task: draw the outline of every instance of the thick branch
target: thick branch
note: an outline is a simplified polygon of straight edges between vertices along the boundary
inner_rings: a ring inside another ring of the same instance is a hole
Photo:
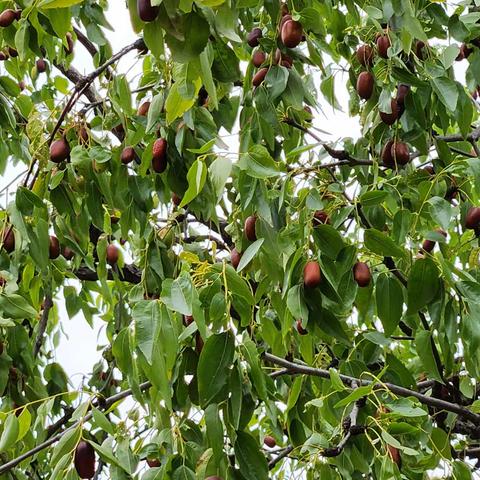
[[[274,468],[276,464],[289,455],[293,450],[293,446],[290,445],[285,448],[273,459],[268,463],[268,469],[270,470]]]
[[[475,413],[460,405],[425,395],[413,390],[408,389],[391,383],[375,383],[369,380],[365,380],[341,374],[339,374],[340,378],[345,385],[351,386],[356,383],[362,386],[366,386],[373,385],[373,390],[380,390],[387,389],[398,396],[405,397],[413,397],[420,401],[422,404],[451,412],[475,422],[480,422],[480,415]],[[330,371],[297,364],[265,352],[263,357],[267,361],[276,365],[289,369],[291,373],[303,374],[316,376],[330,380]]]
[[[132,265],[126,265],[118,271],[120,280],[131,283],[136,284],[140,284],[142,276],[142,272],[136,265],[130,264]],[[98,275],[96,271],[92,270],[87,267],[79,267],[74,273],[76,277],[80,280],[87,281],[98,281]],[[115,279],[113,271],[109,269],[108,274],[108,279],[111,280]]]
[[[9,471],[25,460],[31,457],[37,453],[47,448],[61,439],[65,433],[73,430],[82,424],[88,421],[93,417],[91,412],[86,415],[86,416],[72,424],[71,426],[16,458],[0,466],[0,475],[2,475]],[[131,388],[107,398],[102,404],[104,409],[108,409],[111,405],[132,395],[133,393]],[[139,385],[140,392],[152,387],[150,382],[145,382]],[[92,402],[92,405],[96,407],[100,407],[99,402]]]
[[[470,134],[465,137],[464,137],[460,134],[455,134],[443,136],[438,135],[434,135],[434,139],[443,141],[448,143],[449,142],[473,141],[480,139],[480,127],[476,127]]]

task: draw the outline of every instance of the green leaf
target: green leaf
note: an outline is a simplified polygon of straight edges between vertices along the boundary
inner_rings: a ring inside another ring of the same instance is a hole
[[[364,238],[365,247],[374,253],[384,256],[389,256],[400,257],[404,256],[404,251],[400,248],[397,245],[391,238],[382,232],[376,229],[369,229],[365,231]]]
[[[304,326],[308,323],[308,308],[304,300],[303,295],[303,289],[300,285],[296,285],[289,289],[287,296],[287,307],[295,319],[301,319]]]
[[[343,391],[347,388],[342,381],[338,373],[335,369],[331,368],[329,370],[331,383],[334,390],[335,391]]]
[[[341,408],[360,399],[361,398],[370,394],[373,388],[373,385],[366,385],[354,389],[349,395],[335,404],[333,408]]]
[[[14,445],[18,438],[19,434],[19,421],[14,413],[10,413],[7,417],[4,425],[2,434],[0,438],[0,452],[4,452]]]
[[[37,311],[21,296],[17,294],[12,294],[2,293],[0,296],[0,313],[6,318],[18,319],[31,318],[35,317],[37,315]]]
[[[54,465],[65,455],[72,452],[81,439],[81,434],[82,432],[81,425],[79,425],[73,429],[66,432],[55,446],[53,450],[50,462]]]
[[[205,184],[207,175],[207,168],[204,162],[197,159],[192,165],[189,170],[187,174],[188,188],[183,197],[179,207],[183,207],[189,203],[195,198],[197,197],[202,190]]]
[[[239,272],[245,268],[255,256],[257,254],[264,242],[264,238],[262,238],[257,240],[248,247],[243,254],[241,259],[237,268],[237,272]]]
[[[407,297],[408,313],[415,313],[426,305],[436,297],[439,287],[439,271],[434,261],[430,258],[423,258],[415,261],[411,269],[408,279],[408,293]]]
[[[201,405],[205,407],[214,402],[218,403],[226,398],[227,394],[226,387],[228,383],[228,371],[232,364],[234,355],[234,341],[233,334],[229,331],[223,333],[212,335],[206,341],[201,353],[197,369],[198,383],[198,388]]]
[[[174,280],[166,279],[162,284],[162,290],[161,299],[167,307],[184,315],[191,315],[193,307],[193,286],[190,278],[187,273],[183,273]]]
[[[214,188],[215,193],[217,197],[217,203],[221,199],[224,193],[225,184],[229,177],[231,173],[232,168],[232,164],[231,160],[225,157],[218,157],[209,165],[208,172],[209,178]]]
[[[387,275],[380,275],[377,280],[375,287],[377,314],[381,321],[384,329],[385,335],[388,336],[394,332],[401,318],[403,309],[403,292],[402,287],[397,279]]]
[[[453,113],[456,109],[459,95],[456,82],[447,77],[439,77],[435,78],[432,78],[432,85],[435,92],[440,100],[445,106],[449,110]]]
[[[424,330],[419,330],[415,337],[415,345],[417,353],[428,376],[428,377],[436,380],[443,383],[441,375],[437,367],[433,353],[432,348],[432,341],[431,332]]]
[[[345,245],[341,236],[338,230],[331,226],[326,224],[322,224],[317,226],[313,230],[313,235],[315,242],[318,246],[321,252],[331,259],[335,260],[340,252],[344,247]]]
[[[184,465],[181,465],[180,467],[175,470],[172,476],[172,480],[196,480],[196,478],[195,473],[191,469]]]
[[[46,9],[59,8],[63,8],[72,6],[80,3],[84,0],[42,0],[44,1],[39,4],[39,8]]]
[[[205,410],[205,416],[206,432],[209,446],[213,449],[214,455],[217,463],[220,462],[223,452],[224,443],[223,432],[223,425],[220,419],[218,405],[216,404],[210,404]]]
[[[210,42],[205,49],[200,55],[200,65],[201,75],[202,81],[209,96],[209,104],[211,104],[214,109],[218,109],[218,105],[217,90],[213,79],[212,72],[212,65],[214,56],[213,49]]]
[[[194,105],[197,93],[199,88],[195,88],[195,95],[192,95],[192,97],[187,99],[182,96],[179,92],[179,83],[174,83],[171,88],[168,94],[165,105],[166,113],[166,119],[168,124],[172,123],[176,119],[181,116]]]
[[[267,402],[267,389],[265,375],[261,367],[259,359],[259,353],[255,344],[248,336],[244,335],[241,347],[244,354],[250,366],[251,375],[255,389],[260,399]]]
[[[142,352],[149,363],[151,363],[152,359],[154,344],[156,337],[155,333],[160,320],[160,312],[159,301],[139,301],[134,307],[132,313],[135,323],[135,339],[136,345]]]
[[[266,458],[256,440],[249,434],[245,432],[237,432],[237,438],[234,447],[235,457],[238,462],[243,477],[247,480],[268,480],[268,467]]]
[[[279,172],[277,166],[265,147],[259,144],[251,146],[248,152],[241,153],[239,162],[238,163],[238,167],[246,172],[249,176],[262,179],[278,176]]]

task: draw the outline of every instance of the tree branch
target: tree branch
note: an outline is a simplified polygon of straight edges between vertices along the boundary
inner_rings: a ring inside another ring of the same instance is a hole
[[[44,306],[43,310],[39,324],[38,331],[34,347],[33,356],[36,357],[40,350],[43,342],[43,338],[47,327],[49,313],[54,304],[50,295],[46,295],[44,301]]]
[[[345,385],[351,386],[356,383],[362,386],[373,386],[373,390],[382,390],[387,389],[398,396],[405,397],[413,397],[425,405],[449,411],[474,422],[480,422],[480,415],[475,413],[464,407],[457,404],[425,395],[413,390],[390,383],[375,383],[369,380],[365,380],[349,376],[343,374],[339,374],[340,378]],[[293,373],[317,376],[325,379],[330,380],[330,372],[327,370],[297,364],[271,354],[265,353],[263,357],[266,361],[288,369]]]
[[[130,283],[135,284],[140,284],[142,277],[142,272],[136,265],[130,264],[132,265],[125,265],[122,269],[118,269],[120,280]],[[73,272],[76,277],[80,280],[87,281],[98,281],[98,275],[96,271],[92,270],[87,267],[81,267]],[[109,269],[108,274],[108,279],[113,280],[115,279],[113,271]]]
[[[268,465],[268,469],[271,470],[276,466],[276,464],[286,457],[293,451],[294,447],[290,445],[285,448],[273,459],[269,461]]]

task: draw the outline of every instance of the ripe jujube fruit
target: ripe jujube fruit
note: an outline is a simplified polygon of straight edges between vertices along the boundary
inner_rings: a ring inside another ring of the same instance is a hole
[[[279,49],[277,47],[275,55],[275,63],[283,66],[287,68],[292,68],[293,64],[293,59],[289,56],[284,53]]]
[[[126,165],[127,164],[131,163],[135,158],[135,151],[133,147],[129,146],[124,148],[121,154],[121,162]]]
[[[150,22],[154,21],[157,17],[159,12],[159,6],[152,6],[151,0],[138,0],[137,5],[137,9],[138,15],[143,22]]]
[[[265,62],[267,57],[265,53],[266,52],[260,51],[262,50],[258,50],[253,53],[252,58],[252,64],[257,68],[258,68]]]
[[[6,227],[3,234],[2,235],[2,246],[4,250],[8,253],[10,253],[14,251],[15,247],[15,238],[13,230],[9,227]]]
[[[167,159],[167,142],[164,138],[160,138],[155,141],[153,145],[152,152],[152,168],[155,173],[162,173],[166,170],[168,162]]]
[[[14,48],[9,46],[8,49],[9,56],[13,58],[18,57],[18,51]]]
[[[409,149],[408,145],[402,142],[395,142],[391,148],[391,154],[394,161],[397,165],[405,166],[410,160],[410,156]]]
[[[112,244],[107,245],[106,254],[106,260],[109,265],[114,265],[118,262],[119,256],[119,250],[117,246]]]
[[[373,75],[369,72],[364,71],[359,74],[357,81],[356,89],[358,94],[362,99],[367,100],[371,98],[373,92],[374,86],[374,79]]]
[[[307,335],[308,333],[308,331],[303,327],[301,319],[298,319],[296,323],[297,332],[301,335]]]
[[[282,27],[281,34],[281,40],[284,45],[289,48],[294,48],[298,46],[302,40],[303,36],[303,29],[301,23],[292,19],[285,22]]]
[[[315,226],[321,224],[330,224],[330,218],[328,214],[323,210],[318,210],[314,212],[313,225]]]
[[[151,103],[152,102],[146,101],[140,105],[137,111],[137,115],[140,116],[147,116]]]
[[[68,159],[70,155],[70,148],[69,144],[63,136],[62,138],[53,142],[50,147],[50,160],[55,163],[60,163]]]
[[[274,448],[276,446],[276,442],[275,438],[269,435],[268,435],[264,437],[264,444],[270,448]]]
[[[317,261],[310,261],[305,264],[303,274],[305,287],[312,289],[317,287],[321,282],[321,272],[320,267]]]
[[[253,29],[248,33],[247,38],[247,42],[249,46],[253,48],[258,46],[259,44],[259,39],[263,37],[263,34],[261,29],[257,27]]]
[[[12,9],[8,9],[3,11],[0,15],[0,27],[7,27],[11,25],[17,18],[16,12]]]
[[[258,71],[254,76],[252,80],[252,84],[254,87],[258,87],[264,80],[266,75],[267,75],[269,69],[266,67],[259,69]]]
[[[236,248],[233,248],[231,252],[231,263],[232,267],[236,270],[240,262],[242,255]]]
[[[74,461],[75,468],[78,474],[81,479],[88,479],[92,478],[95,474],[95,452],[92,446],[88,443],[84,441],[80,441],[75,450]]]
[[[397,94],[396,98],[397,104],[402,105],[404,104],[406,96],[409,94],[410,90],[410,86],[405,84],[399,84],[397,88]]]
[[[387,448],[388,454],[394,463],[396,463],[399,468],[401,467],[401,459],[399,450],[397,448],[390,445],[387,445]]]
[[[390,39],[388,35],[382,35],[378,37],[376,42],[378,53],[381,57],[387,59],[388,57],[388,49],[391,45]]]
[[[255,229],[257,218],[257,217],[253,215],[248,217],[245,221],[244,228],[245,235],[248,240],[252,242],[256,241],[257,240],[256,233],[256,229]]]
[[[186,327],[190,326],[194,321],[194,317],[191,315],[184,315],[183,318],[183,322],[185,326]]]
[[[66,247],[63,248],[62,253],[63,257],[67,260],[69,260],[73,259],[74,255],[74,251],[70,248],[66,246]]]
[[[465,227],[468,229],[472,229],[477,230],[480,226],[480,207],[470,207],[466,215],[465,220]]]
[[[422,60],[424,59],[424,49],[426,46],[426,45],[422,40],[421,42],[420,40],[416,42],[415,47],[415,53],[418,59]]]
[[[383,164],[388,167],[392,169],[395,168],[395,163],[394,158],[393,158],[391,149],[394,143],[394,140],[389,140],[384,146],[382,150],[381,157]]]
[[[182,198],[174,192],[173,192],[171,196],[172,202],[174,205],[178,207],[180,204],[182,200]]]
[[[52,259],[56,259],[60,254],[60,246],[59,241],[57,237],[52,235],[49,239],[49,258]]]
[[[359,63],[364,66],[371,66],[373,63],[374,56],[374,52],[372,47],[366,44],[359,46],[356,52],[356,57]]]
[[[161,465],[161,463],[159,459],[155,458],[147,458],[146,460],[149,467],[152,468],[160,467]]]
[[[47,69],[47,63],[43,58],[36,60],[36,64],[37,72],[40,73],[44,73]]]
[[[369,268],[367,264],[363,262],[358,262],[354,265],[353,270],[354,279],[359,287],[365,287],[369,285],[371,280],[371,273]]]
[[[288,21],[293,20],[293,17],[289,14],[287,13],[286,15],[282,16],[282,17],[279,23],[278,30],[281,33],[283,25]]]
[[[381,112],[379,112],[381,120],[386,124],[389,125],[393,125],[395,122],[399,117],[399,110],[398,105],[396,99],[391,99],[391,113]]]
[[[436,242],[433,240],[425,239],[422,244],[422,250],[429,253],[434,249]],[[440,234],[444,236],[445,238],[447,237],[447,233],[442,229],[436,229],[435,231]]]

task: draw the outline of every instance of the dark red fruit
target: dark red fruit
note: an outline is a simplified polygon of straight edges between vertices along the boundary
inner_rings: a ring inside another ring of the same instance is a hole
[[[152,158],[152,168],[155,173],[162,173],[166,170],[168,163],[166,157],[161,158],[157,157],[153,157],[155,158]]]
[[[67,260],[72,260],[74,256],[74,251],[68,247],[64,247],[62,251],[62,253],[63,257]]]
[[[16,20],[20,20],[21,19],[22,11],[21,9],[17,9],[16,11],[15,9],[15,18]]]
[[[394,140],[389,140],[384,146],[381,154],[381,158],[384,165],[390,168],[395,168],[395,163],[394,158],[393,158],[391,149],[394,144]]]
[[[374,79],[373,75],[369,72],[361,72],[359,76],[358,76],[356,88],[358,94],[362,99],[366,100],[370,99],[373,93],[374,85]]]
[[[264,437],[264,444],[270,448],[274,448],[276,445],[276,441],[273,436],[268,435]]]
[[[369,268],[367,264],[363,262],[358,262],[354,265],[353,270],[354,279],[359,287],[365,287],[369,285],[371,280],[371,273]]]
[[[410,86],[405,84],[399,84],[397,88],[397,94],[396,98],[397,104],[402,105],[404,105],[405,99],[408,94],[410,91]]]
[[[179,206],[182,200],[182,198],[178,195],[176,193],[172,193],[171,200],[172,198],[172,202],[175,206]]]
[[[159,12],[159,6],[152,6],[151,0],[138,0],[137,5],[137,9],[138,15],[143,22],[150,22],[154,21],[157,17]]]
[[[308,332],[302,325],[302,322],[299,318],[296,323],[297,332],[301,335],[305,335],[309,333]]]
[[[115,265],[117,262],[119,258],[119,251],[118,247],[112,244],[107,245],[106,254],[106,259],[107,263],[111,265]]]
[[[129,146],[124,148],[121,154],[121,162],[124,164],[128,164],[132,162],[135,158],[135,151],[133,147]]]
[[[147,458],[146,460],[149,467],[152,468],[160,467],[161,465],[161,461],[155,458]]]
[[[147,116],[151,103],[152,102],[146,101],[140,105],[137,111],[137,115],[140,116]]]
[[[249,46],[253,48],[258,46],[259,44],[259,39],[263,37],[263,34],[261,29],[259,28],[255,28],[247,34],[247,42]]]
[[[231,252],[231,264],[234,269],[238,269],[237,268],[240,262],[242,255],[240,252],[238,252],[236,248],[233,248]]]
[[[284,24],[288,21],[293,20],[293,17],[289,14],[283,15],[279,23],[278,30],[280,32],[281,32]]]
[[[330,219],[328,214],[323,210],[318,210],[314,212],[313,225],[315,226],[321,224],[330,224]]]
[[[422,250],[429,253],[430,252],[434,249],[436,242],[432,240],[427,239],[423,241],[422,246]]]
[[[76,448],[74,458],[74,463],[77,473],[81,479],[88,479],[92,478],[95,474],[95,452],[92,446],[88,443],[84,441],[80,441]]]
[[[60,163],[63,161],[68,159],[70,155],[70,147],[66,139],[63,136],[62,138],[53,142],[50,147],[50,160],[55,163]]]
[[[417,57],[421,60],[425,59],[424,58],[424,49],[426,46],[426,44],[422,41],[417,41],[415,45],[415,53]]]
[[[321,281],[321,271],[318,262],[314,261],[310,261],[305,264],[303,275],[304,277],[304,283],[305,287],[313,289],[320,285]]]
[[[184,315],[183,318],[183,322],[185,326],[186,327],[190,326],[194,321],[194,317],[191,315]]]
[[[52,235],[51,237],[50,235],[49,246],[49,258],[52,259],[57,259],[60,254],[60,246],[59,241],[57,237]]]
[[[392,99],[391,102],[391,113],[381,112],[380,113],[381,120],[386,124],[389,125],[393,125],[398,118],[399,116],[399,110],[398,105],[396,99]]]
[[[0,27],[7,27],[11,25],[17,18],[16,12],[12,9],[8,9],[3,11],[0,15]]]
[[[6,284],[7,283],[5,278],[4,277],[0,277],[0,287],[4,287]],[[3,352],[3,343],[0,342],[0,356]]]
[[[433,166],[432,165],[428,165],[423,168],[423,170],[429,175],[435,175],[435,171]]]
[[[376,42],[377,46],[378,54],[383,58],[387,59],[388,57],[388,49],[391,45],[390,39],[389,39],[388,35],[382,35],[378,37]]]
[[[265,67],[258,70],[258,71],[254,76],[252,80],[252,83],[254,87],[258,87],[264,80],[266,75],[267,74],[269,69]]]
[[[407,164],[410,160],[410,156],[409,149],[408,145],[402,142],[397,142],[392,145],[391,150],[391,154],[393,159],[396,164],[402,166]]]
[[[399,450],[397,448],[390,445],[387,445],[387,448],[388,454],[394,463],[396,463],[399,468],[401,467],[401,459]]]
[[[359,63],[364,66],[371,66],[373,63],[374,55],[374,51],[372,47],[366,44],[364,44],[359,47],[356,52],[356,57]]]
[[[252,242],[256,241],[257,240],[256,233],[256,229],[255,229],[257,218],[257,217],[253,215],[248,217],[245,221],[244,228],[245,235],[248,240]]]
[[[480,226],[480,207],[470,207],[466,215],[465,220],[465,227],[468,229],[478,229]]]
[[[287,20],[283,25],[281,31],[281,40],[284,45],[289,48],[294,48],[298,46],[302,40],[303,34],[303,30],[302,25],[300,22],[293,20]]]
[[[279,49],[277,48],[275,55],[275,63],[283,66],[287,68],[292,68],[293,64],[293,59],[289,56],[285,54]]]
[[[257,68],[258,68],[265,62],[267,57],[265,53],[266,52],[260,51],[262,50],[258,50],[253,53],[252,58],[252,64]]]
[[[13,58],[18,57],[18,51],[12,47],[9,46],[8,49],[9,56]]]
[[[4,51],[0,51],[0,61],[4,61],[8,59],[8,55]]]
[[[6,227],[4,232],[2,236],[3,247],[6,252],[9,253],[13,252],[15,248],[15,238],[13,230],[9,227]]]
[[[164,138],[160,138],[156,140],[155,139],[152,150],[152,157],[155,158],[166,158],[167,148],[167,142]]]
[[[47,62],[43,59],[38,59],[36,62],[37,73],[44,73],[47,69]]]

